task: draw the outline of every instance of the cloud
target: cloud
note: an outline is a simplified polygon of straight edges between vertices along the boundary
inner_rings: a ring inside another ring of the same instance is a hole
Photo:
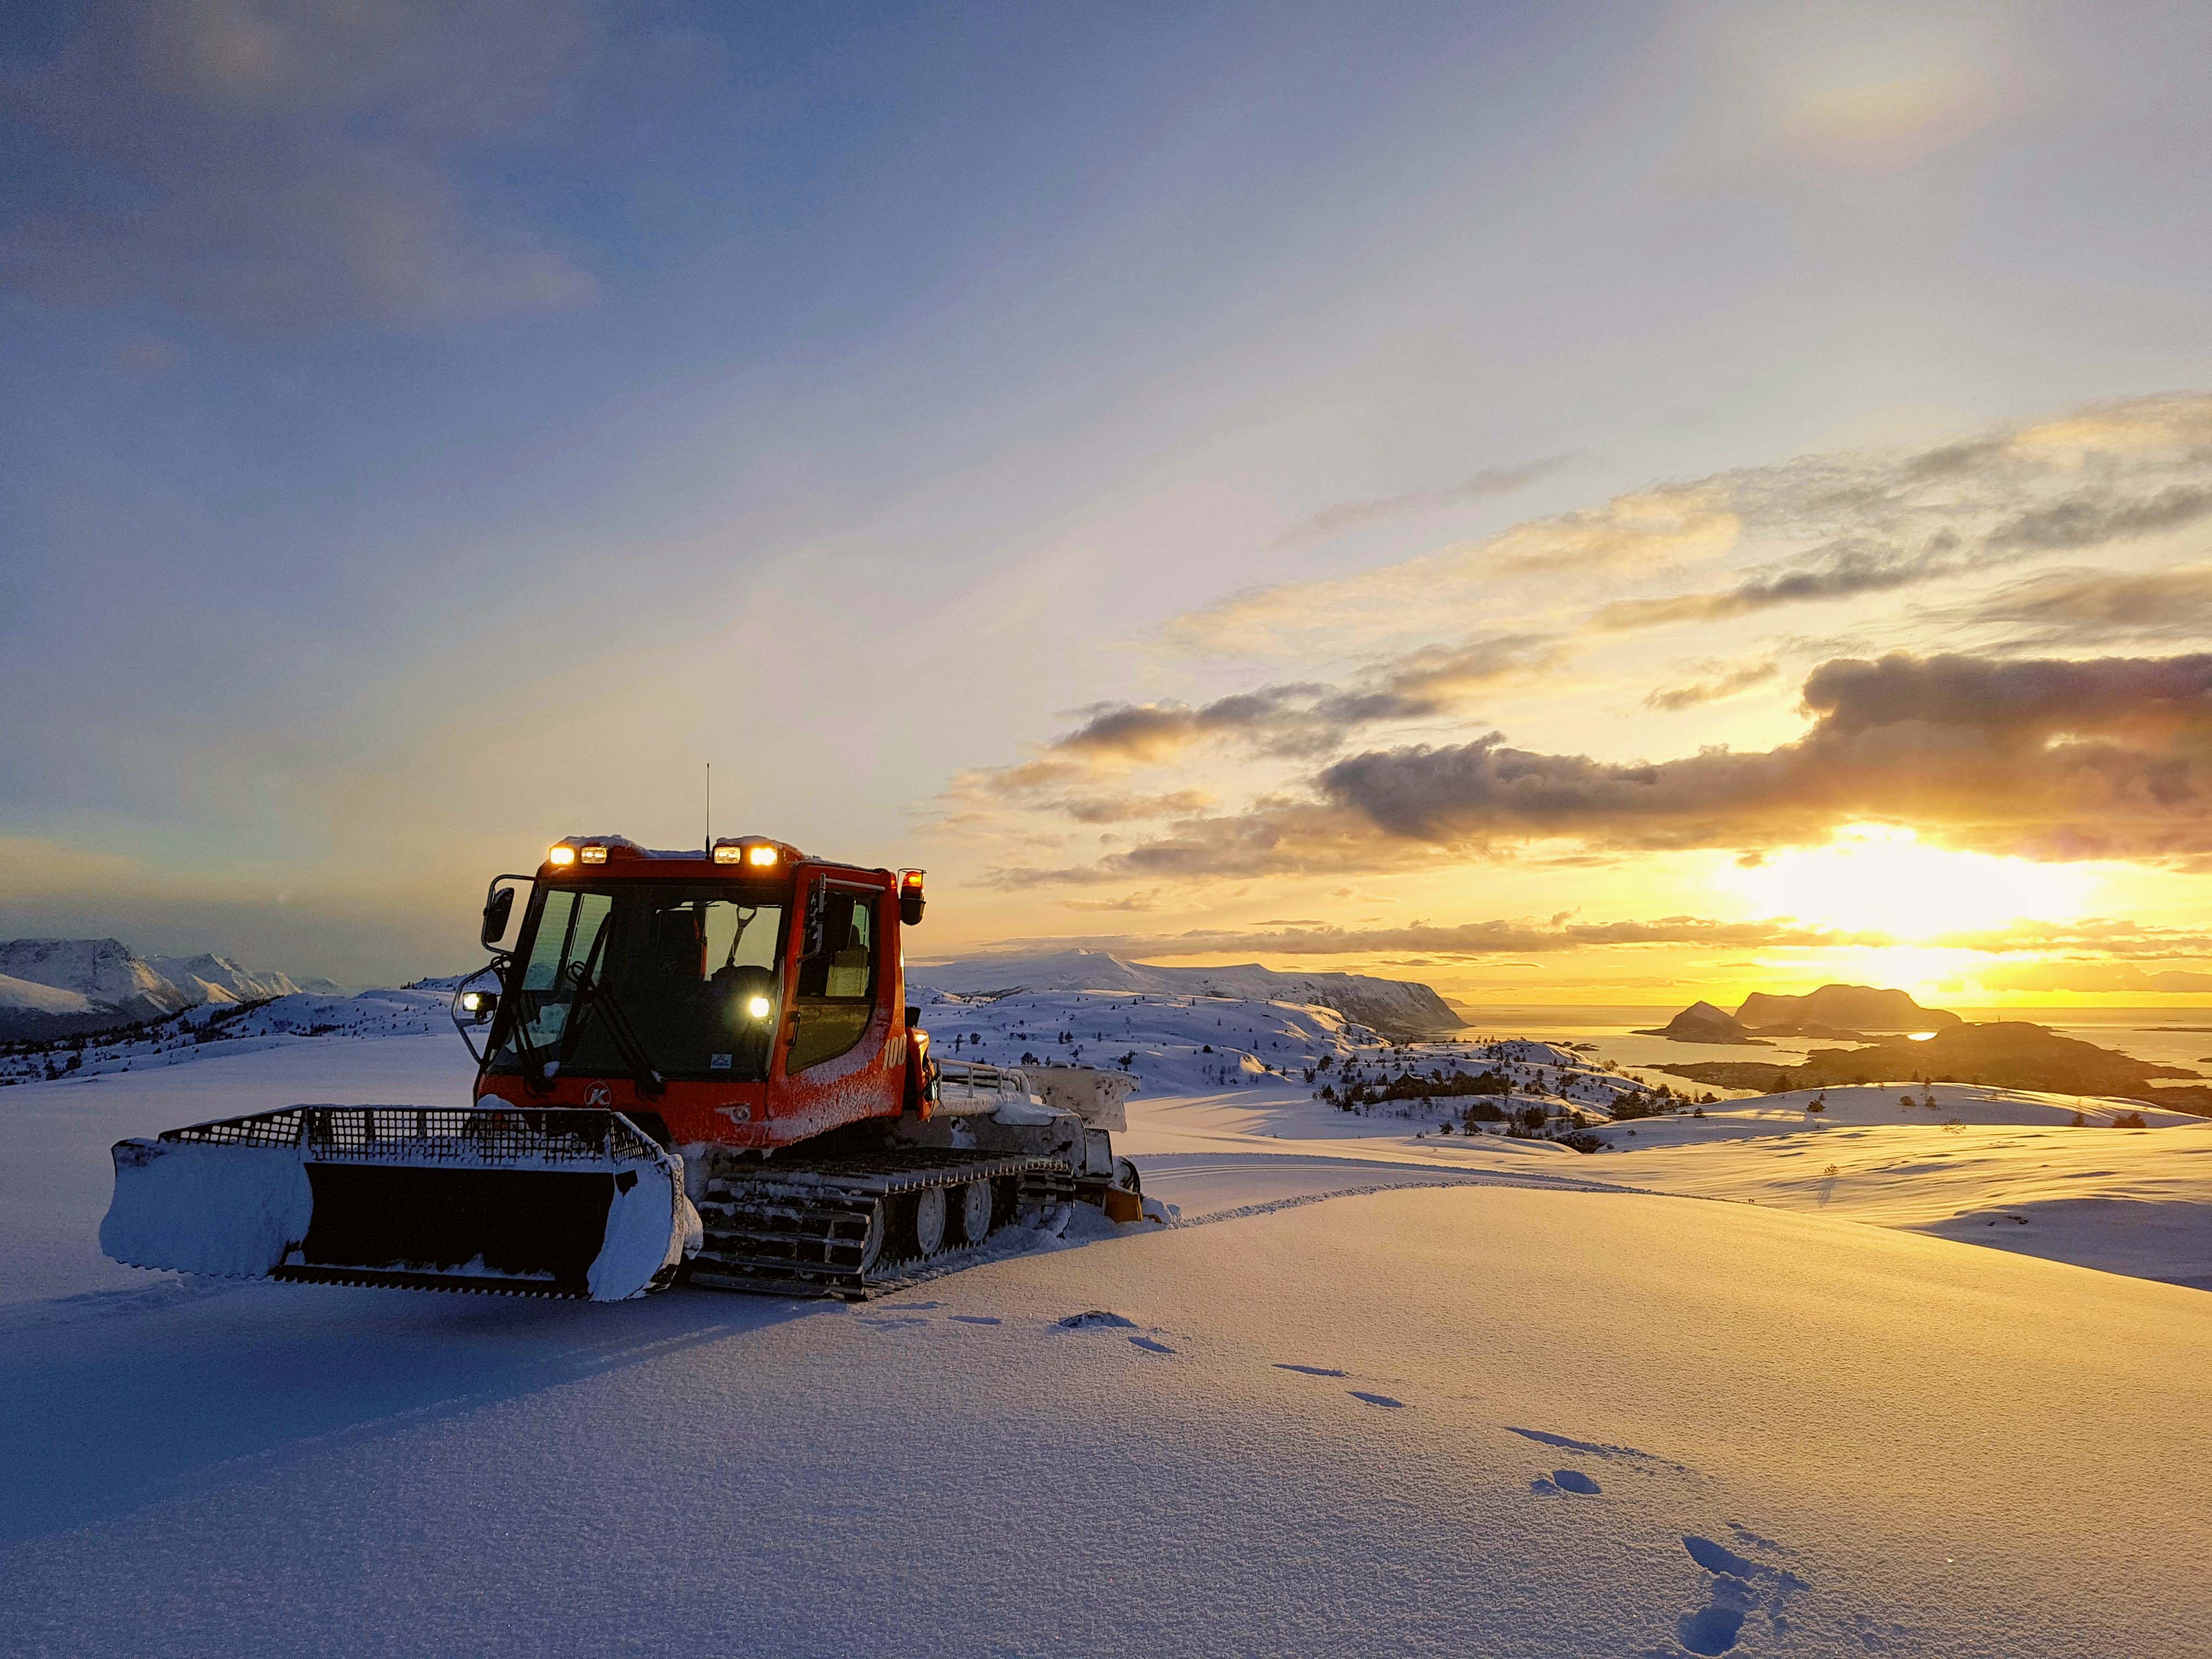
[[[2212,564],[2125,574],[2075,567],[2050,571],[2006,587],[1974,604],[1934,613],[1940,621],[2028,630],[2026,637],[2035,643],[2081,645],[2117,640],[2194,640],[2212,630]]]
[[[1419,923],[1395,927],[1350,927],[1310,923],[1194,930],[1172,934],[1122,935],[1060,940],[1056,943],[1149,957],[1242,953],[1300,957],[1417,952],[1437,957],[1493,959],[1612,947],[1685,946],[1738,950],[1885,945],[1893,942],[1885,935],[1806,927],[1788,921],[1721,921],[1687,915],[1655,920],[1562,926],[1515,920],[1491,920],[1447,925]],[[1016,949],[1038,941],[1007,940],[994,948]]]
[[[1361,525],[1411,514],[1435,511],[1464,502],[1511,493],[1559,469],[1572,458],[1565,455],[1546,458],[1516,466],[1485,468],[1457,484],[1441,489],[1407,492],[1390,496],[1342,502],[1322,509],[1278,537],[1273,546],[1281,548],[1319,539]]]
[[[1374,751],[1335,763],[1315,780],[1328,803],[1362,812],[1389,836],[1459,844],[1563,836],[1610,847],[1740,847],[1816,839],[1835,823],[1855,818],[1905,820],[1978,847],[2051,857],[2155,856],[2212,851],[2212,657],[2000,661],[1956,656],[1919,659],[1899,653],[1878,660],[1823,664],[1804,684],[1804,703],[1816,722],[1803,739],[1759,753],[1715,750],[1658,764],[1624,764],[1511,749],[1494,735],[1461,746]]]
[[[1592,509],[1532,520],[1487,538],[1346,577],[1263,587],[1184,615],[1170,625],[1168,638],[1190,650],[1253,655],[1312,653],[1395,640],[1457,616],[1494,617],[1504,585],[1541,581],[1530,603],[1556,606],[1595,579],[1614,590],[1655,584],[1688,569],[1709,572],[1706,585],[1688,592],[1612,594],[1589,620],[1593,630],[1613,633],[1731,618],[1791,605],[1846,601],[2042,558],[2174,533],[2212,518],[2212,396],[2174,395],[2094,406],[2056,420],[2009,425],[1929,449],[1838,452],[1638,489]]]
[[[2187,970],[2149,970],[2130,964],[2088,960],[2005,964],[1975,970],[1974,977],[1990,989],[2034,993],[2090,993],[2142,992],[2200,994],[2212,990],[2212,973]]]
[[[1590,620],[1593,629],[1609,632],[1664,626],[1683,622],[1718,620],[1790,604],[1850,598],[1912,585],[1958,568],[1945,544],[1942,552],[1932,549],[1915,556],[1879,544],[1860,544],[1826,549],[1802,567],[1747,579],[1724,591],[1613,602],[1601,608]]]
[[[0,226],[0,285],[42,302],[80,307],[125,305],[144,296],[246,337],[310,332],[346,321],[428,328],[590,304],[596,282],[530,227],[484,210],[464,186],[455,161],[469,146],[520,137],[550,110],[601,46],[597,6],[584,0],[388,0],[375,5],[266,6],[243,0],[135,0],[88,11],[87,22],[46,63],[0,72],[0,112],[76,159],[70,190]]]
[[[1117,797],[1087,797],[1068,792],[1094,778],[1171,763],[1203,744],[1230,744],[1260,755],[1307,759],[1332,752],[1360,729],[1448,713],[1480,689],[1548,667],[1560,653],[1559,641],[1540,634],[1500,634],[1449,645],[1429,646],[1371,665],[1344,684],[1305,682],[1275,684],[1194,705],[1177,701],[1100,703],[1079,711],[1081,721],[1023,763],[964,774],[949,792],[955,800],[1024,799],[1037,805],[1051,803],[1083,822],[1109,822],[1121,817],[1194,812],[1211,802],[1188,793],[1127,799],[1145,803],[1145,811],[1121,810]]]
[[[2073,551],[2180,528],[2212,514],[2212,489],[2174,486],[2132,501],[2111,489],[2077,495],[2020,514],[1988,538],[1985,544],[1994,551]]]
[[[1344,578],[1274,585],[1251,591],[1174,618],[1166,629],[1169,642],[1196,653],[1266,656],[1315,653],[1343,654],[1403,638],[1414,629],[1433,634],[1435,619],[1461,611],[1471,620],[1495,614],[1499,581],[1539,577],[1554,584],[1564,576],[1607,570],[1642,574],[1721,556],[1735,546],[1741,525],[1717,493],[1700,486],[1670,486],[1617,496],[1601,507],[1531,520],[1486,539]]]
[[[1969,548],[1953,530],[1940,531],[1915,552],[1875,542],[1846,542],[1824,548],[1792,568],[1747,579],[1724,591],[1609,603],[1592,617],[1591,627],[1603,632],[1728,618],[1786,605],[1849,599],[1942,580],[2044,553],[2082,550],[2183,528],[2212,513],[2212,489],[2172,487],[2130,501],[2110,490],[2072,496],[2015,515]]]
[[[1115,912],[1140,913],[1152,911],[1161,908],[1158,889],[1147,891],[1122,895],[1109,898],[1068,898],[1060,901],[1064,908],[1081,912]]]
[[[1185,790],[1152,795],[1070,795],[1055,803],[1058,810],[1077,822],[1091,824],[1113,823],[1190,816],[1203,811],[1215,804],[1212,797],[1201,790]]]
[[[1717,667],[1708,678],[1685,684],[1654,690],[1644,699],[1644,707],[1663,712],[1675,712],[1734,696],[1745,690],[1770,682],[1779,676],[1779,665],[1771,659]]]
[[[2212,653],[2154,659],[2013,659],[1899,654],[1824,663],[1803,684],[1803,704],[1814,723],[1803,738],[1765,751],[1711,749],[1669,761],[1623,763],[1515,749],[1497,732],[1461,744],[1367,750],[1330,763],[1309,779],[1313,798],[1262,801],[1246,812],[1178,823],[1170,834],[1079,870],[1004,873],[1002,884],[1151,876],[1174,878],[1416,867],[1493,854],[1517,843],[1559,841],[1592,853],[1818,844],[1841,823],[1868,821],[1909,823],[1936,843],[2048,860],[2127,858],[2197,862],[2212,859]]]

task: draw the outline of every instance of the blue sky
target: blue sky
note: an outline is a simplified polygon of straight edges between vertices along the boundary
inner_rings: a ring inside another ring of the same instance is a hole
[[[1682,481],[1947,441],[2212,382],[2206,13],[2175,7],[733,8],[547,3],[315,8],[184,0],[170,4],[11,9],[0,37],[0,932],[118,933],[150,949],[216,946],[354,981],[459,965],[481,879],[580,828],[688,840],[704,763],[723,781],[724,818],[846,857],[931,865],[946,946],[1099,933],[1097,905],[1143,905],[1148,940],[1206,927],[1231,951],[1290,898],[1208,872],[1175,889],[1059,890],[1024,875],[1170,832],[976,810],[960,781],[1045,752],[1096,704],[1192,703],[1262,684],[1357,678],[1392,652],[1547,629],[1553,592],[1496,592],[1396,638],[1229,640],[1201,620],[1255,587],[1348,580]],[[1462,742],[1510,718],[1514,739],[1617,761],[1788,738],[1813,651],[1774,645],[1766,691],[1657,724],[1613,713],[1741,643],[1673,640],[1588,655],[1556,680],[1428,717],[1391,741]],[[1619,874],[1540,879],[1451,844],[1450,922],[1647,902]],[[1297,921],[1430,920],[1435,880],[1381,856],[1352,897],[1334,872],[1297,892]],[[1206,814],[1309,783],[1240,753],[1208,763]],[[1790,638],[1874,639],[1868,617],[1804,617]],[[1883,647],[1956,643],[1925,617]],[[2164,569],[2197,545],[2170,540],[2130,552]]]

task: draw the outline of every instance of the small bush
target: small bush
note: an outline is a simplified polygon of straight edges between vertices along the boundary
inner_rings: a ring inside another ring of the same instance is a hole
[[[2115,1115],[2109,1126],[2114,1128],[2134,1129],[2146,1129],[2148,1126],[2139,1109]]]

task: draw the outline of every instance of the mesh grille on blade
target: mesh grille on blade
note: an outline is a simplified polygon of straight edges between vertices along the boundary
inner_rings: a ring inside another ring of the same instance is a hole
[[[313,1161],[381,1161],[399,1158],[410,1164],[443,1163],[476,1166],[507,1163],[593,1164],[658,1158],[659,1150],[621,1115],[589,1108],[426,1108],[406,1106],[299,1106],[165,1131],[160,1139],[220,1145],[299,1148]]]

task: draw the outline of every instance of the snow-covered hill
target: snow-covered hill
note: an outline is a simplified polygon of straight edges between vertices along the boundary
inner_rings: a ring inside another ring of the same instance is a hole
[[[0,1055],[0,1086],[62,1077],[88,1077],[177,1064],[216,1053],[247,1052],[313,1038],[355,1038],[411,1036],[452,1029],[446,1020],[449,994],[416,989],[378,989],[348,996],[297,992],[256,1003],[211,1000],[164,1018],[109,1036],[60,1039]]]
[[[9,1015],[69,1018],[90,1014],[97,1006],[84,994],[0,974],[0,1031],[5,1031],[4,1022]]]
[[[176,957],[143,957],[118,939],[26,939],[0,942],[0,1041],[40,1040],[157,1020],[192,1007],[251,1002],[305,992],[335,994],[338,988],[325,980],[299,981],[278,971],[246,969],[230,959],[210,953]]]
[[[994,955],[908,968],[909,981],[919,986],[942,991],[988,994],[1012,992],[1121,992],[1186,997],[1220,997],[1321,1006],[1395,1036],[1457,1030],[1462,1019],[1427,985],[1347,973],[1285,973],[1253,964],[1212,968],[1169,968],[1131,962],[1107,952],[1076,950],[1035,955]]]

